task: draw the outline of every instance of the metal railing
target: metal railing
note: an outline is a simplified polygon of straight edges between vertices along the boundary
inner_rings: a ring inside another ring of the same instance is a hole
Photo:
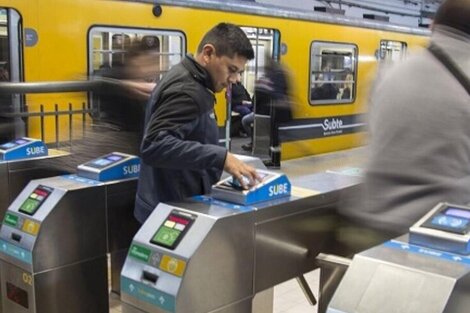
[[[44,104],[39,104],[39,111],[30,112],[28,104],[14,103],[11,98],[13,110],[5,110],[0,106],[0,117],[14,121],[20,119],[25,122],[25,132],[27,137],[29,132],[28,128],[29,120],[33,118],[39,118],[40,122],[40,126],[41,140],[45,141],[45,121],[46,117],[53,116],[55,121],[55,148],[59,147],[60,143],[60,130],[59,119],[64,116],[68,117],[68,140],[71,149],[73,140],[73,116],[81,115],[82,134],[84,137],[87,128],[86,119],[87,114],[92,114],[95,110],[90,107],[90,103],[81,102],[81,109],[73,109],[73,104],[69,102],[68,109],[63,110],[59,110],[59,104],[54,104],[54,110],[46,111]],[[53,93],[80,92],[89,92],[96,91],[104,86],[104,84],[110,84],[111,82],[96,79],[98,80],[82,81],[40,82],[28,82],[0,83],[0,95],[52,94]]]

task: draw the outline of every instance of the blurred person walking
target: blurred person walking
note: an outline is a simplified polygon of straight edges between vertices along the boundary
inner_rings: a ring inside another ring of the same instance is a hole
[[[432,34],[429,47],[418,54],[395,66],[385,73],[377,84],[371,97],[370,130],[371,134],[364,186],[364,191],[358,205],[342,207],[341,212],[354,222],[376,230],[384,236],[380,240],[407,232],[409,227],[439,202],[444,201],[459,204],[469,204],[470,198],[470,89],[470,0],[446,0],[438,10],[432,28]]]

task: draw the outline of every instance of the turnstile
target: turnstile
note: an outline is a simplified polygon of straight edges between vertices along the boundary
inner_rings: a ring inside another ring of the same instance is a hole
[[[371,313],[375,312],[388,313],[396,312],[405,313],[469,313],[470,301],[470,207],[441,203],[410,228],[410,233],[389,241],[354,256],[353,260],[332,299],[326,313]]]
[[[83,175],[64,175],[30,182],[13,202],[6,213],[0,233],[0,254],[2,295],[4,312],[13,313],[35,312],[39,313],[86,312],[95,312],[100,313],[109,311],[108,290],[107,252],[111,253],[114,289],[118,290],[120,269],[133,236],[139,225],[133,216],[133,211],[139,162],[136,157],[118,153],[112,153],[79,166],[79,172]],[[121,179],[116,179],[118,172],[121,172]]]
[[[321,193],[303,188],[292,187],[283,180],[285,176],[270,172],[261,171],[268,174],[264,187],[247,191],[238,191],[229,187],[235,182],[228,177],[216,185],[219,189],[213,193],[219,195],[226,190],[230,202],[207,196],[198,196],[181,203],[159,204],[133,239],[122,273],[121,282],[123,313],[151,312],[206,313],[272,312],[272,296],[265,307],[258,307],[252,303],[255,297],[278,284],[312,270],[316,267],[315,257],[328,243],[331,219],[335,214],[334,210],[341,192],[351,192],[356,183],[354,177],[349,176],[331,192]],[[289,196],[263,202],[257,201],[268,199],[270,194],[279,194],[285,191],[292,192]],[[255,197],[250,196],[251,191],[255,193]]]

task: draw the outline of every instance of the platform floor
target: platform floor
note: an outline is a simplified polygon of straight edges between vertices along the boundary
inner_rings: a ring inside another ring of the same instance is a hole
[[[293,181],[303,176],[328,170],[339,170],[351,167],[362,167],[365,157],[365,148],[356,148],[354,149],[291,160],[281,162],[281,171],[286,174]],[[274,294],[273,313],[317,313],[317,307],[310,305],[296,279],[291,279],[274,287]],[[315,296],[318,297],[319,281],[319,270],[315,270],[304,275]],[[115,294],[110,294],[110,313],[121,313],[121,303],[119,299]],[[234,153],[242,152],[239,150]]]

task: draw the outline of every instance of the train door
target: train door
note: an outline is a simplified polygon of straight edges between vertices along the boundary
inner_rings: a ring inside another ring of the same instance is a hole
[[[265,73],[265,68],[268,58],[278,61],[280,52],[280,34],[278,30],[266,28],[250,27],[241,27],[246,34],[252,44],[255,54],[255,58],[247,63],[243,74],[241,78],[241,83],[248,92],[252,101],[251,111],[256,113],[256,99],[255,95],[256,83]],[[242,116],[233,111],[234,102],[230,105],[226,105],[228,109],[232,110],[232,112],[227,112],[229,129],[231,126],[231,131],[227,132],[226,136],[239,137],[240,133],[249,133],[247,138],[242,137],[232,142],[231,148],[235,152],[241,151],[241,147],[245,147],[245,151],[252,152],[257,143],[261,146],[267,143],[263,154],[269,154],[269,145],[270,131],[269,122],[259,119],[254,114],[254,121],[250,123],[252,128],[245,130],[241,124]],[[266,124],[264,128],[255,126],[260,126]]]
[[[0,7],[0,83],[5,82],[17,82],[22,81],[22,46],[20,46],[22,29],[21,18],[18,12],[14,10]],[[21,95],[15,95],[0,95],[0,142],[8,141],[16,137],[25,135],[25,123],[19,118],[15,118],[10,115],[21,111],[23,102]]]
[[[380,43],[379,54],[379,58],[382,63],[391,63],[402,60],[406,57],[407,51],[407,43],[398,41],[386,40],[381,40]]]

